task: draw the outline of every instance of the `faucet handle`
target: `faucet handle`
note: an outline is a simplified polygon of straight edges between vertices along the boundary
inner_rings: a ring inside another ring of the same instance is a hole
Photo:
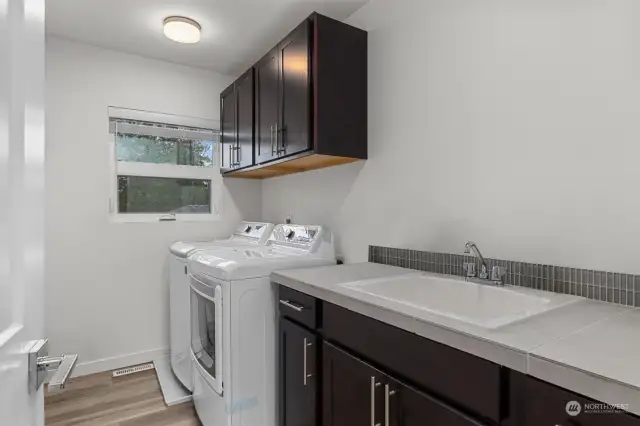
[[[496,265],[497,266],[493,266],[491,273],[491,280],[498,283],[502,283],[503,281],[503,277],[504,277],[506,273],[506,269],[504,267]]]
[[[466,277],[475,277],[476,275],[476,264],[473,262],[463,263],[463,268],[465,272]]]
[[[481,279],[487,279],[489,278],[489,274],[487,270],[487,266],[483,263],[481,266],[481,270],[478,276]]]

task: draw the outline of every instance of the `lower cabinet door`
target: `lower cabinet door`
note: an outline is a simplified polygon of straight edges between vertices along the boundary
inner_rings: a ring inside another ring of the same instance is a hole
[[[461,413],[425,394],[399,382],[391,380],[384,385],[383,395],[384,413],[384,426],[479,426],[483,423],[481,423]]]
[[[326,342],[323,345],[323,380],[322,384],[323,418],[323,426],[353,426],[357,425],[372,426],[482,426],[483,424],[423,393],[392,378],[350,354]]]
[[[316,376],[317,372],[317,355],[318,349],[316,336],[302,327],[286,319],[281,318],[279,325],[279,339],[280,375],[279,379],[280,421],[280,426],[318,426],[318,415],[317,408],[319,380]]]
[[[384,385],[386,376],[367,364],[325,341],[323,345],[323,367],[322,398],[323,404],[322,417],[324,426],[352,426],[356,425],[373,426],[382,424],[384,415],[382,402]]]

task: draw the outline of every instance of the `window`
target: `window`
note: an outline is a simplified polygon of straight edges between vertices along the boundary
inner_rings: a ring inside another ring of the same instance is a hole
[[[111,217],[118,221],[191,221],[214,220],[218,218],[220,183],[218,152],[218,131],[213,129],[216,125],[200,120],[111,108],[109,127],[112,143],[114,182],[110,203]],[[207,128],[194,126],[194,124],[208,125]]]

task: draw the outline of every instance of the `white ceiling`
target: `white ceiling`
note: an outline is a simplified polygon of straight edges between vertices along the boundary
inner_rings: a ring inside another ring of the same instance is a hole
[[[47,0],[47,30],[48,34],[116,50],[186,65],[209,69],[225,74],[238,75],[256,61],[314,10],[342,21],[369,0],[139,0]],[[165,17],[173,15],[186,16],[199,22],[202,27],[202,41],[194,45],[182,45],[164,38],[162,24]]]

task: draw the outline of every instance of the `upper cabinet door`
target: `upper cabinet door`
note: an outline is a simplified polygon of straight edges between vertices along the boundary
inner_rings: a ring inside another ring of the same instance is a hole
[[[279,44],[278,49],[280,60],[280,99],[281,125],[278,131],[278,143],[277,152],[279,156],[295,154],[312,148],[311,127],[311,78],[310,29],[311,23],[308,19],[301,23],[292,33]]]
[[[276,143],[279,121],[278,107],[279,103],[279,87],[278,83],[279,73],[278,49],[274,48],[254,66],[255,72],[255,160],[256,164],[268,161],[276,157]]]
[[[221,116],[220,122],[221,168],[226,169],[234,168],[235,160],[235,149],[237,145],[236,116],[237,98],[234,86],[233,84],[221,93],[221,102],[220,106]]]
[[[236,121],[237,141],[237,150],[235,156],[234,155],[236,164],[238,168],[250,166],[254,164],[253,152],[254,148],[254,104],[253,100],[254,94],[254,76],[253,67],[236,81],[235,85],[237,96],[237,117]]]

